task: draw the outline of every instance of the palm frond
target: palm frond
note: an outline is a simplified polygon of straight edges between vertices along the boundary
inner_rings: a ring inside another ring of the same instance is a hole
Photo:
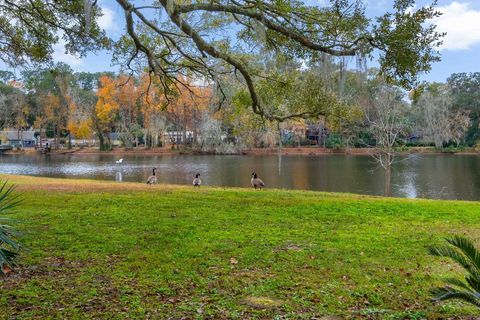
[[[468,284],[471,288],[477,292],[480,292],[480,279],[479,277],[475,277],[470,275],[471,276],[466,276],[465,279]]]
[[[466,290],[470,292],[476,292],[464,282],[458,279],[454,278],[448,278],[444,280],[447,284]]]
[[[447,287],[443,287],[439,288],[435,288],[430,291],[434,295],[433,300],[436,301],[441,301],[453,299],[459,299],[469,303],[477,307],[480,307],[480,298],[478,294],[479,293],[465,291],[461,291],[453,288]]]
[[[6,265],[12,268],[15,263],[15,259],[18,253],[10,250],[4,249],[0,249],[0,266],[4,266]],[[1,272],[1,268],[0,270]]]
[[[4,244],[13,248],[18,249],[19,245],[15,240],[19,235],[20,234],[9,226],[4,225],[0,225],[0,245]]]
[[[5,224],[0,224],[0,272],[4,271],[4,266],[13,267],[15,259],[21,246],[17,241],[19,234],[17,231],[10,226]],[[13,193],[16,187],[7,184],[7,181],[0,181],[0,213],[6,213],[18,205],[21,200],[19,196]],[[10,219],[0,218],[0,222],[12,221]]]
[[[473,270],[475,270],[475,268],[471,263],[469,259],[462,253],[455,249],[449,246],[430,246],[427,248],[430,255],[442,257],[449,258],[461,265],[462,267],[468,271]]]
[[[480,253],[476,248],[472,240],[465,237],[456,235],[451,238],[447,238],[446,241],[452,245],[460,250],[470,261],[477,271],[480,272]]]
[[[14,194],[13,192],[15,191],[16,187],[13,185],[8,185],[8,181],[1,182],[0,180],[0,213],[5,212],[12,209],[16,206],[21,202],[21,199],[19,194]]]
[[[467,302],[480,308],[480,254],[471,240],[461,236],[455,236],[446,240],[451,246],[431,246],[427,248],[431,255],[442,257],[449,258],[461,265],[468,273],[465,278],[465,282],[458,279],[452,278],[446,279],[448,286],[436,288],[430,291],[433,295],[433,300],[440,301],[451,299],[458,299]]]

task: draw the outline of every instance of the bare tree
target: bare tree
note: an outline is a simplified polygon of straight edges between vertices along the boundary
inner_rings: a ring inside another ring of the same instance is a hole
[[[366,118],[371,133],[376,142],[376,147],[372,155],[377,162],[385,171],[385,194],[390,196],[391,176],[391,171],[392,165],[395,161],[395,147],[400,141],[401,136],[406,132],[408,126],[405,111],[405,103],[402,92],[398,88],[382,85],[373,94],[371,106],[366,111]]]
[[[468,114],[465,110],[453,110],[452,99],[448,87],[441,85],[433,86],[423,93],[416,104],[420,113],[420,119],[417,119],[421,126],[418,130],[423,133],[423,140],[434,142],[436,148],[441,148],[446,143],[453,141],[458,145],[460,143],[471,124],[470,118]]]

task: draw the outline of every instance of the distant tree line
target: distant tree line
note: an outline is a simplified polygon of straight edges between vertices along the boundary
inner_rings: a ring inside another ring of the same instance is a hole
[[[111,134],[115,133],[125,147],[143,146],[147,148],[161,146],[165,141],[164,136],[176,147],[183,145],[204,150],[222,152],[235,152],[245,148],[314,144],[334,148],[387,146],[393,148],[403,145],[434,146],[438,148],[449,146],[474,146],[479,141],[480,101],[480,73],[464,74],[453,74],[446,83],[430,83],[408,93],[400,87],[387,84],[376,70],[355,71],[343,69],[333,59],[311,62],[306,66],[279,58],[268,60],[270,76],[259,81],[257,89],[264,109],[271,114],[311,112],[323,115],[307,118],[289,119],[281,122],[267,119],[249,111],[250,101],[248,91],[230,75],[222,75],[223,97],[219,96],[215,83],[193,76],[178,74],[182,85],[166,88],[157,80],[146,74],[135,76],[127,74],[74,72],[67,64],[59,63],[51,67],[23,71],[17,80],[10,71],[0,71],[0,127],[21,131],[33,128],[37,134],[40,142],[48,138],[53,139],[53,147],[58,147],[60,142],[68,146],[73,136],[76,140],[95,138],[102,149],[112,148]],[[315,142],[306,134],[307,130],[316,130]],[[224,99],[221,109],[217,108],[220,97]],[[381,135],[386,132],[393,136]]]

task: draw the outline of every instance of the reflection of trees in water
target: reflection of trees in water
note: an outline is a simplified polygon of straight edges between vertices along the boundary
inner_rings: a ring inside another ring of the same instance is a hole
[[[430,162],[430,166],[423,162],[420,170],[425,177],[423,182],[429,186],[427,192],[422,196],[429,197],[451,199],[461,199],[478,200],[478,195],[480,184],[478,180],[480,179],[479,164],[478,165],[479,158],[475,156],[447,155],[443,156],[435,156]]]
[[[278,176],[281,176],[282,168],[282,157],[281,150],[278,154]]]
[[[414,156],[409,156],[401,161],[395,169],[398,173],[395,177],[398,187],[395,189],[398,189],[398,195],[403,197],[410,198],[417,198],[419,192],[418,187],[419,188],[417,179],[418,173],[414,168],[415,162],[418,157]],[[404,162],[409,162],[405,165],[403,165]]]
[[[393,177],[394,182],[392,188],[393,194],[403,197],[412,198],[456,199],[477,200],[480,187],[480,165],[479,158],[473,156],[447,155],[410,155],[409,157],[403,158],[394,166]]]

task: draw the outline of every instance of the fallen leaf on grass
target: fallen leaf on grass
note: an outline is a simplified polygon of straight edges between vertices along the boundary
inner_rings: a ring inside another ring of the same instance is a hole
[[[230,262],[231,264],[236,265],[238,264],[238,260],[236,258],[232,257],[231,259],[230,257]]]
[[[7,274],[11,272],[12,272],[12,270],[9,266],[5,265],[2,267],[2,272],[5,274]]]

